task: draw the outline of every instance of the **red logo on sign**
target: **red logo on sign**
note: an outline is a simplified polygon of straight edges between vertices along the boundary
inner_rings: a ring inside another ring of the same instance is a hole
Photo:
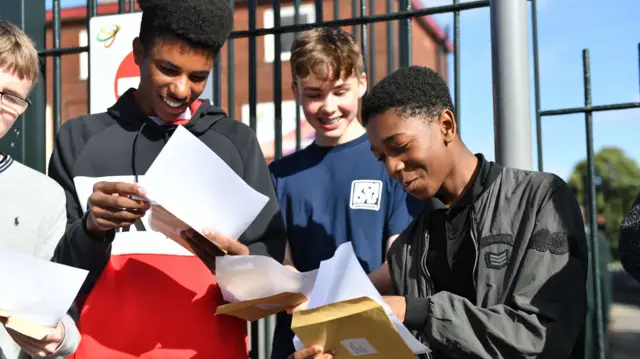
[[[136,65],[132,51],[122,60],[116,72],[115,77],[114,88],[116,100],[125,92],[132,87],[137,88],[139,81],[140,74],[138,65]]]

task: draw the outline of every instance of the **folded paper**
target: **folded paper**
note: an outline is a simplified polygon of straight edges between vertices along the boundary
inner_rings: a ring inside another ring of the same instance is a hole
[[[35,339],[42,339],[52,331],[71,306],[88,273],[84,270],[51,262],[30,256],[24,253],[1,249],[0,254],[0,316],[6,320],[5,326]]]
[[[229,256],[216,258],[216,277],[224,299],[230,303],[218,307],[215,313],[235,316],[251,322],[285,310],[288,307],[294,307],[307,301],[313,286],[318,271],[302,272],[297,272],[287,268],[273,259],[265,256],[250,256]]]
[[[153,230],[160,232],[182,245],[193,253],[193,249],[180,237],[180,232],[191,228],[202,235],[201,231],[207,228],[229,239],[237,240],[257,217],[268,201],[268,197],[252,188],[223,160],[203,142],[182,126],[178,126],[173,134],[156,158],[144,176],[140,178],[140,185],[147,190],[147,200],[152,202],[150,223]]]

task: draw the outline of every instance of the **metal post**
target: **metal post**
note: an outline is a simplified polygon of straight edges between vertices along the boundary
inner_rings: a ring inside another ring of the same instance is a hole
[[[213,87],[213,101],[214,105],[220,107],[222,104],[222,89],[221,82],[222,84],[221,73],[221,61],[220,56],[216,56],[214,63],[213,72],[213,84],[207,84]]]
[[[543,171],[542,125],[540,111],[541,110],[540,93],[539,64],[538,40],[537,19],[537,0],[531,0],[532,26],[532,36],[534,76],[535,106],[536,141],[538,171]]]
[[[603,323],[602,292],[600,278],[600,259],[598,239],[596,193],[595,172],[595,159],[593,144],[593,124],[591,111],[585,111],[585,118],[586,140],[587,153],[589,204],[589,238],[591,245],[593,269],[592,278],[595,290],[596,320],[596,326],[597,350],[599,359],[605,359],[604,325]],[[586,109],[591,106],[591,90],[589,53],[588,49],[583,49],[584,96]]]
[[[256,37],[251,35],[248,39],[249,47],[249,114],[249,119],[250,127],[255,131],[257,131],[257,61],[256,57],[257,53],[256,44]],[[256,27],[257,0],[249,0],[248,9],[249,30],[255,31]],[[278,52],[275,56],[282,56]]]
[[[492,66],[494,109],[495,152],[497,162],[507,166],[528,170],[532,170],[532,155],[529,83],[528,25],[526,0],[490,0],[490,11],[492,47]]]
[[[370,88],[375,84],[376,80],[376,24],[371,24],[369,28],[369,61],[368,80],[368,84]],[[375,15],[376,8],[376,4],[375,0],[369,0],[369,15]]]
[[[126,9],[126,0],[118,0],[118,5],[119,3],[118,10],[118,11],[120,14],[125,13]]]
[[[352,14],[352,18],[354,18],[354,19],[358,17],[358,11],[357,0],[352,0],[351,2]],[[358,29],[357,25],[353,25],[352,28],[352,33],[355,40],[358,41]]]
[[[61,55],[55,54],[53,60],[53,104],[54,136],[58,131],[61,124],[61,76]],[[53,0],[52,6],[53,14],[53,48],[60,48],[61,38],[61,23],[60,12],[61,10],[60,5],[61,0]]]
[[[391,74],[395,69],[395,53],[396,55],[394,40],[395,40],[394,27],[396,23],[392,21],[388,21],[386,25],[387,47],[387,75]],[[394,10],[394,0],[387,0],[386,5],[386,13],[391,14]]]
[[[363,58],[363,63],[364,73],[368,73],[367,59],[368,49],[368,42],[367,25],[363,23],[360,28],[361,34],[361,50]],[[360,16],[365,18],[366,14],[366,0],[360,0]],[[372,28],[375,24],[371,24]]]
[[[135,0],[129,0],[129,12],[131,13],[135,12]]]
[[[460,73],[461,69],[460,58],[460,51],[461,47],[460,38],[460,11],[454,11],[454,21],[453,25],[454,29],[454,102],[456,122],[458,127],[458,132],[461,132],[461,98],[460,91],[461,87],[460,82]],[[458,5],[459,0],[453,0],[453,5]]]
[[[235,114],[235,40],[230,38],[227,42],[227,87],[228,89],[227,94],[228,100],[227,104],[229,116],[232,119],[236,119]],[[230,8],[234,11],[235,0],[229,0],[228,3]]]
[[[295,107],[295,113],[296,135],[296,151],[301,150],[301,118],[300,105],[296,100]],[[294,0],[294,25],[298,25],[300,22],[300,6],[301,0]],[[295,32],[294,35],[297,39],[298,35],[298,32]],[[334,7],[334,15],[336,14]]]
[[[281,34],[274,34],[274,51],[275,53],[273,65],[273,91],[274,115],[274,141],[275,145],[274,152],[274,159],[278,159],[282,157],[283,152],[282,147],[282,69],[281,54],[282,50],[281,45]],[[272,0],[272,5],[274,17],[274,27],[277,28],[281,26],[281,15],[280,0]]]
[[[91,39],[92,35],[90,29],[90,22],[91,18],[97,16],[97,0],[87,0],[87,16],[85,21],[87,33],[87,39]],[[87,112],[91,114],[91,76],[88,76],[87,81]],[[88,47],[87,56],[90,60],[91,45],[91,41],[87,41]],[[87,65],[88,67],[88,73],[91,74],[91,61],[88,61]]]
[[[400,67],[406,67],[411,66],[412,62],[412,58],[411,45],[412,47],[411,34],[412,18],[402,19],[399,24],[399,45]],[[399,5],[401,11],[411,11],[411,4],[409,0],[400,0]]]

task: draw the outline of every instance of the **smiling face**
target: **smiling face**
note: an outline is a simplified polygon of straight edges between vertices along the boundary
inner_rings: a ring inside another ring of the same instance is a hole
[[[137,102],[147,116],[155,116],[164,121],[171,122],[176,120],[203,92],[215,58],[213,51],[193,47],[187,43],[173,36],[164,35],[154,40],[150,47],[146,50],[138,38],[133,42],[135,63],[140,67],[140,83],[136,97]]]
[[[359,102],[367,87],[366,74],[362,74],[358,77],[352,76],[345,79],[331,80],[322,80],[313,75],[292,85],[294,93],[303,110],[305,117],[309,123],[316,131],[316,142],[330,144],[339,144],[351,140],[350,131],[353,125],[361,128],[359,123],[353,123],[357,116]]]
[[[385,164],[388,174],[401,183],[407,192],[418,199],[425,200],[434,197],[451,172],[453,162],[450,145],[456,138],[456,127],[452,112],[444,109],[437,118],[411,117],[401,116],[394,108],[386,112],[371,117],[367,125],[367,131],[372,147],[372,152],[377,159]]]

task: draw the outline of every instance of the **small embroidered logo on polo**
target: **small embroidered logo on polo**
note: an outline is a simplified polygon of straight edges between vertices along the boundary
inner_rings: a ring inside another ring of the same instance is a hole
[[[505,268],[509,262],[509,251],[508,249],[501,252],[495,253],[489,252],[485,253],[485,261],[487,268],[495,269],[499,270]]]
[[[18,216],[14,218],[14,225],[15,227],[19,226],[20,222],[19,221],[19,216]]]
[[[380,207],[382,188],[382,182],[379,180],[354,180],[351,185],[350,204],[350,209],[365,209],[378,211]]]

